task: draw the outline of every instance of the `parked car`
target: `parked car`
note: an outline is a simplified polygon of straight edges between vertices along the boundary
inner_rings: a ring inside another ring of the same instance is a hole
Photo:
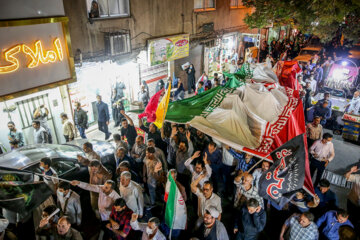
[[[310,47],[306,47],[300,50],[300,52],[298,56],[293,59],[297,61],[298,61],[300,65],[303,64],[307,64],[315,54],[319,54],[322,48],[323,47],[317,46],[314,46]]]
[[[38,144],[30,145],[15,149],[10,152],[0,155],[0,166],[18,169],[27,170],[38,173],[41,173],[39,166],[40,159],[44,157],[48,157],[52,159],[51,167],[56,171],[59,177],[69,180],[78,180],[88,182],[89,178],[88,168],[79,164],[77,160],[77,154],[85,155],[82,149],[82,144],[88,141],[92,143],[95,151],[100,155],[103,165],[110,171],[114,173],[116,167],[114,153],[115,149],[111,143],[95,140],[76,140],[63,145],[55,144]]]

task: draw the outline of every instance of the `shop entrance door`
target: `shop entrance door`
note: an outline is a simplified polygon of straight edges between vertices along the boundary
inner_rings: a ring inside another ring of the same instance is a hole
[[[58,135],[55,127],[49,100],[48,94],[44,94],[39,96],[24,100],[16,102],[16,104],[20,118],[22,127],[22,131],[26,140],[27,144],[34,144],[33,135],[33,129],[32,124],[33,118],[33,114],[35,110],[38,106],[43,105],[50,111],[47,117],[47,123],[51,130],[52,137],[53,143],[59,143]]]

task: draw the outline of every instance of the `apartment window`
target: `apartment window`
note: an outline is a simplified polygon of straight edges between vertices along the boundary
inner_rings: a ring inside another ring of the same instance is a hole
[[[208,11],[215,10],[216,8],[216,0],[194,0],[194,7],[195,11]]]
[[[242,2],[242,0],[230,0],[230,8],[245,8],[245,7]]]
[[[87,0],[87,5],[89,19],[90,18],[94,19],[99,18],[120,17],[128,17],[130,14],[129,0]]]

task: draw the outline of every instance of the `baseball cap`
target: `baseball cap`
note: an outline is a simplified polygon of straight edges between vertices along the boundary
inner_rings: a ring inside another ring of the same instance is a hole
[[[213,218],[218,218],[220,214],[218,210],[213,206],[210,206],[206,208],[205,211],[208,211]]]

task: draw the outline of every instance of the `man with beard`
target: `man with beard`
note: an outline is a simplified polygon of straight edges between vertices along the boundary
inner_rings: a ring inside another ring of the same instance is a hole
[[[212,169],[210,168],[209,163],[207,160],[206,153],[204,156],[204,162],[198,161],[195,163],[195,167],[193,164],[191,164],[193,160],[200,157],[200,151],[196,151],[191,158],[187,159],[185,163],[184,164],[189,171],[190,171],[192,175],[192,179],[191,182],[193,182],[203,174],[206,176],[199,182],[199,186],[202,187],[203,187],[204,183],[210,179],[212,173]]]
[[[213,184],[209,181],[204,182],[202,189],[198,187],[199,183],[205,176],[205,175],[201,174],[195,181],[191,183],[191,190],[198,198],[198,220],[197,220],[195,225],[195,229],[198,229],[200,225],[204,220],[205,210],[210,206],[212,206],[216,208],[219,213],[217,217],[220,221],[221,217],[222,210],[221,203],[221,199],[218,195],[213,192]]]
[[[129,234],[131,230],[130,222],[133,211],[128,208],[124,199],[120,198],[115,200],[114,206],[112,207],[112,211],[110,215],[109,221],[111,222],[106,225],[106,226],[108,230],[107,230],[103,239],[109,239],[109,237],[112,239],[126,239]]]
[[[355,91],[352,99],[346,107],[346,112],[350,114],[359,115],[360,103],[360,91]]]
[[[159,229],[160,221],[158,218],[154,217],[150,218],[147,223],[140,223],[137,221],[138,217],[138,214],[133,213],[131,218],[131,222],[130,223],[132,228],[137,231],[141,231],[143,232],[141,240],[166,240],[166,238],[163,234]]]
[[[131,156],[134,160],[135,161],[134,164],[135,164],[137,169],[140,170],[142,169],[143,162],[145,155],[146,149],[146,145],[145,145],[143,136],[137,136],[134,144],[131,150]]]
[[[111,179],[111,174],[99,161],[95,160],[91,160],[91,161],[81,156],[78,156],[78,161],[85,165],[89,167],[89,176],[90,174],[89,182],[90,184],[99,185],[106,183],[106,181]],[[98,193],[91,191],[90,194],[90,199],[92,208],[98,218],[99,218],[98,207]]]
[[[83,239],[80,233],[76,230],[72,228],[71,229],[71,224],[69,219],[67,216],[63,216],[58,220],[57,229],[54,231],[53,236],[55,240],[81,240]]]
[[[156,166],[161,165],[161,164],[160,160],[156,159],[154,155],[156,150],[152,147],[148,147],[146,150],[146,157],[144,162],[143,173],[143,179],[144,183],[148,183],[147,184],[149,191],[151,207],[154,207],[156,202],[156,190],[158,183],[158,176],[162,174],[162,171],[155,172],[155,170]]]
[[[263,161],[262,164],[261,168],[259,168],[255,169],[252,175],[253,177],[253,185],[255,185],[258,190],[259,188],[258,189],[259,184],[259,180],[262,174],[267,171],[270,167],[270,163],[266,161]]]
[[[204,133],[198,130],[196,130],[196,134],[194,138],[194,151],[203,151],[208,144],[209,144],[210,140]]]
[[[141,219],[143,215],[144,201],[142,189],[139,184],[131,180],[131,173],[127,171],[121,173],[119,188],[119,192],[121,197],[126,201],[126,205],[135,213],[139,214],[139,215]]]
[[[180,142],[178,148],[176,152],[176,169],[178,173],[178,179],[183,185],[188,186],[189,184],[189,176],[186,171],[185,162],[186,160],[190,158],[192,153],[193,153],[193,146],[192,142],[190,138],[190,133],[188,130],[186,133],[187,142],[186,140],[180,140]]]
[[[83,150],[85,153],[87,159],[92,160],[96,160],[100,161],[101,159],[99,155],[93,150],[93,145],[89,142],[85,142],[83,145]]]
[[[224,224],[217,219],[218,218],[220,214],[218,210],[213,206],[210,206],[205,209],[204,217],[204,221],[200,228],[199,229],[196,234],[196,237],[201,240],[228,240],[229,238],[225,227]]]
[[[122,139],[123,141],[126,138],[129,148],[129,149],[133,149],[132,148],[135,143],[135,140],[137,136],[137,133],[133,122],[131,118],[127,115],[126,115],[124,110],[122,110],[121,113],[125,118],[122,119],[121,124],[121,131],[120,131]]]
[[[107,180],[104,185],[97,185],[89,184],[75,180],[71,181],[72,186],[77,186],[85,190],[98,193],[99,194],[98,201],[98,207],[102,223],[101,224],[104,229],[107,223],[109,223],[109,219],[112,209],[114,203],[116,199],[120,198],[119,194],[115,191],[115,186],[116,186],[115,182],[111,180]]]
[[[323,132],[323,128],[321,124],[320,123],[321,119],[319,116],[315,116],[312,123],[308,123],[306,126],[307,139],[308,147],[310,148],[314,142],[322,138]]]

